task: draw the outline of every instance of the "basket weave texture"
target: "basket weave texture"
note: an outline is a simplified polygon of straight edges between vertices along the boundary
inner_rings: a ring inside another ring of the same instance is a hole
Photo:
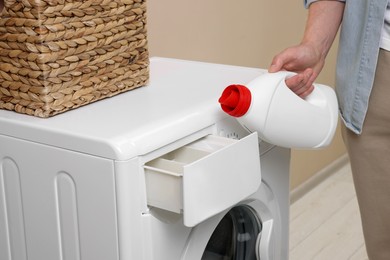
[[[0,108],[40,117],[48,117],[138,87],[146,85],[149,78],[149,62],[146,32],[146,5],[145,0],[5,0],[5,6],[1,14],[0,23]]]

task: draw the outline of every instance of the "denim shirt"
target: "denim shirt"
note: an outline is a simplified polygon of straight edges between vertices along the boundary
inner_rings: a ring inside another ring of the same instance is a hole
[[[361,134],[368,106],[369,99],[374,79],[378,55],[381,32],[384,20],[384,15],[388,0],[338,0],[345,3],[343,19],[341,27],[336,70],[336,90],[342,119],[347,127],[357,134]],[[304,0],[306,8],[313,2],[319,0]]]

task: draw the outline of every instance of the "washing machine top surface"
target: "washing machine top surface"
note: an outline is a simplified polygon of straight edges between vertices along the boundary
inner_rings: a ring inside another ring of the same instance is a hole
[[[163,58],[151,58],[150,71],[150,80],[149,85],[109,98],[45,119],[34,117],[0,109],[0,134],[81,152],[102,157],[119,160],[124,160],[147,153],[212,125],[227,116],[221,110],[217,101],[224,88],[230,84],[245,84],[259,75],[263,71],[259,69]]]

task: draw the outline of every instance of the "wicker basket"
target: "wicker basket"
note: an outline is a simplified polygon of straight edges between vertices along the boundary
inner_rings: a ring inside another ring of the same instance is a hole
[[[48,117],[141,86],[146,85],[149,77],[149,64],[146,33],[146,5],[145,0],[4,0],[5,6],[1,14],[0,23],[0,108],[40,117]]]

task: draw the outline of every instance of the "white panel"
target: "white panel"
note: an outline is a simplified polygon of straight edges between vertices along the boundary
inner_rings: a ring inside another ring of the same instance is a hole
[[[24,260],[27,258],[26,245],[24,230],[24,224],[22,204],[22,197],[20,185],[20,175],[18,167],[14,161],[10,158],[3,158],[0,162],[0,260],[7,260],[16,259]]]
[[[19,210],[24,217],[24,233],[26,237],[28,260],[75,260],[79,259],[108,260],[118,260],[118,241],[113,161],[25,141],[3,136],[0,136],[0,158],[8,157],[12,159],[20,177],[20,184],[16,185],[17,179],[4,182],[6,201],[12,202],[18,198],[15,194],[19,194],[22,205]],[[22,239],[13,241],[11,248],[20,248],[24,246]],[[7,220],[11,231],[18,227],[20,221],[12,224],[9,216]],[[8,248],[7,241],[2,238],[0,248]],[[7,192],[12,190],[12,200],[7,198]],[[8,179],[9,174],[6,174],[4,179]],[[11,258],[20,260],[24,258]],[[19,186],[19,191],[14,187]],[[6,170],[15,172],[16,170]],[[11,214],[16,216],[16,212]]]
[[[146,204],[146,195],[143,175],[141,173],[139,158],[135,158],[128,161],[116,161],[115,164],[116,189],[117,199],[118,224],[119,254],[119,259],[121,260],[154,259],[150,256],[154,254],[150,249],[151,245],[150,243],[152,235],[149,222],[150,214],[142,214],[149,211]]]

